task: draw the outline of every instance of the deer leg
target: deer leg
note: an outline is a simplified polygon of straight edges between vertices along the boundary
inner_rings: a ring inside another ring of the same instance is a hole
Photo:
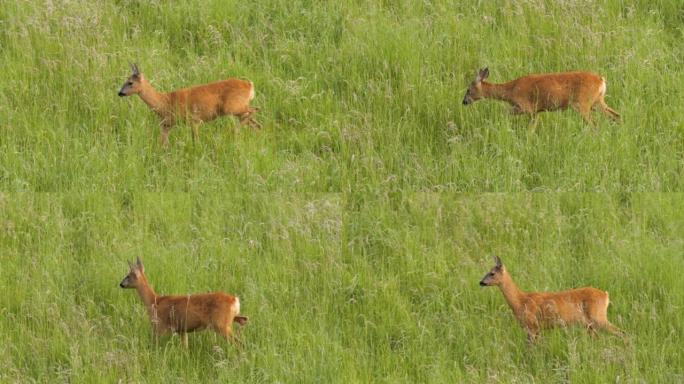
[[[183,347],[188,348],[188,337],[187,332],[180,332],[179,334]]]
[[[593,122],[591,114],[591,106],[582,105],[577,103],[572,105],[573,109],[577,111],[581,116],[586,123],[593,125]]]
[[[189,122],[191,127],[191,131],[193,144],[199,140],[199,127],[202,122],[202,121],[196,118],[192,118]]]
[[[529,344],[533,344],[537,341],[539,336],[538,332],[534,332],[528,331],[527,338]]]
[[[621,117],[619,113],[612,109],[606,104],[604,100],[599,100],[597,104],[598,104],[600,110],[606,115],[612,119],[617,122],[619,122]]]
[[[233,322],[235,322],[243,326],[247,323],[248,319],[248,317],[244,316],[239,316],[239,315],[234,317]]]
[[[527,338],[529,343],[532,344],[536,342],[539,337],[539,328],[535,325],[531,326],[524,327],[527,333]]]
[[[250,107],[247,112],[241,113],[243,114],[238,115],[239,119],[241,125],[248,125],[252,127],[254,129],[258,129],[262,126],[255,119],[254,121],[253,115],[257,110],[258,112],[258,108],[254,108]]]
[[[600,327],[605,330],[614,335],[623,337],[625,336],[625,332],[619,328],[615,326],[609,322],[605,322],[607,323],[601,325]]]
[[[530,122],[529,127],[533,133],[534,131],[535,133],[539,118],[539,114],[537,113],[534,113],[530,114]]]
[[[588,323],[587,325],[586,323],[587,330],[591,336],[595,338],[596,336],[597,338],[598,334],[593,324],[592,323]]]
[[[161,337],[166,336],[170,333],[168,330],[158,325],[154,325],[153,328],[153,338],[155,345],[158,345],[160,341]]]
[[[191,123],[192,138],[193,144],[199,139],[199,129],[198,124],[194,123]]]
[[[221,327],[217,327],[216,329],[217,333],[221,334],[224,338],[233,344],[238,344],[235,336],[232,329],[231,322],[227,323]]]
[[[163,123],[161,129],[160,141],[161,145],[165,148],[168,147],[168,137],[171,130],[173,126],[173,124],[167,123]]]

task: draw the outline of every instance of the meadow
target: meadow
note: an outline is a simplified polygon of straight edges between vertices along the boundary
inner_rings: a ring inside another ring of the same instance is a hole
[[[684,267],[684,9],[680,2],[495,1],[476,4],[452,1],[101,1],[1,1],[0,6],[0,326],[0,382],[144,382],[515,383],[684,382]],[[624,117],[619,124],[595,113],[596,126],[587,126],[575,111],[543,113],[535,129],[503,103],[485,101],[466,107],[460,104],[468,84],[483,66],[489,66],[491,82],[503,82],[530,73],[591,69],[608,79],[607,103]],[[227,117],[202,126],[197,144],[185,125],[171,132],[169,149],[160,148],[158,118],[137,98],[116,96],[134,61],[157,89],[165,91],[235,76],[254,81],[261,131],[241,127]],[[551,330],[530,346],[497,288],[479,288],[478,281],[493,266],[492,255],[500,256],[521,289],[544,291],[591,285],[610,292],[609,319],[628,334],[627,342],[607,334],[592,339],[583,329]],[[209,331],[191,335],[187,351],[175,336],[154,343],[146,312],[135,292],[117,287],[135,256],[143,257],[148,277],[159,294],[176,294],[220,290],[238,295],[250,323],[238,331],[244,347],[239,350]]]

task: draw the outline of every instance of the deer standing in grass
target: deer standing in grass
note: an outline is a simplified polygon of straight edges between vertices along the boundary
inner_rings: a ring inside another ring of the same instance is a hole
[[[255,95],[254,85],[251,81],[233,78],[208,84],[182,89],[167,93],[158,92],[146,79],[135,64],[131,64],[132,73],[123,85],[118,94],[120,97],[136,94],[161,118],[161,135],[160,140],[163,146],[167,146],[169,133],[175,124],[181,120],[191,125],[193,142],[199,138],[199,125],[225,115],[232,115],[238,117],[241,124],[247,124],[255,128],[259,128],[260,124],[254,120],[253,115],[259,108],[250,107],[250,101],[254,99]]]
[[[611,333],[622,336],[623,332],[608,321],[607,310],[609,303],[609,296],[607,292],[591,287],[587,287],[557,292],[522,292],[516,285],[501,262],[500,258],[495,256],[495,266],[482,279],[479,284],[483,286],[498,286],[517,319],[527,333],[529,342],[535,341],[539,335],[541,329],[577,324],[584,326],[594,336],[597,329],[604,329]]]
[[[234,341],[232,326],[233,321],[243,325],[247,322],[248,318],[240,315],[240,302],[238,297],[219,292],[178,296],[161,296],[156,294],[150,285],[144,273],[144,266],[138,257],[135,264],[129,262],[130,271],[120,284],[120,288],[129,288],[136,289],[146,308],[151,320],[155,337],[166,335],[170,333],[178,333],[184,346],[188,346],[187,333],[208,328],[212,329],[230,341]]]
[[[593,109],[599,109],[605,114],[614,120],[619,121],[620,115],[603,101],[606,93],[606,82],[603,77],[589,72],[575,72],[529,75],[503,84],[490,83],[485,81],[489,75],[488,67],[479,71],[474,81],[470,84],[463,100],[463,105],[468,105],[480,99],[495,99],[507,102],[513,107],[513,114],[529,114],[533,120],[533,125],[536,125],[536,113],[544,111],[564,110],[570,107],[577,111],[587,123],[592,123],[591,113]]]

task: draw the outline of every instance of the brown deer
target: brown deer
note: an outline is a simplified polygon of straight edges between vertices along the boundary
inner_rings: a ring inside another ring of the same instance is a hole
[[[169,133],[175,124],[181,120],[191,125],[193,141],[197,140],[199,135],[199,125],[225,115],[232,115],[238,117],[241,124],[247,124],[258,129],[260,125],[253,117],[258,108],[250,107],[250,101],[254,99],[255,95],[254,85],[251,81],[233,78],[208,84],[182,89],[167,93],[158,92],[146,79],[135,64],[131,64],[132,73],[123,85],[118,94],[120,97],[136,94],[161,118],[161,135],[160,139],[163,146],[167,146]]]
[[[501,262],[500,258],[495,256],[495,266],[482,279],[479,284],[483,286],[499,286],[508,304],[514,313],[515,317],[526,331],[530,342],[536,341],[541,329],[578,324],[586,327],[591,334],[595,335],[597,329],[604,329],[611,333],[621,336],[625,335],[622,331],[610,323],[607,317],[607,310],[609,303],[608,293],[592,287],[587,287],[557,292],[523,292],[516,285]]]
[[[474,81],[470,84],[463,100],[463,104],[468,105],[480,99],[495,99],[507,102],[511,105],[515,114],[526,114],[531,115],[536,125],[536,113],[544,111],[564,110],[570,107],[578,112],[587,123],[592,123],[591,110],[597,108],[614,120],[619,121],[620,115],[603,101],[606,93],[606,82],[604,78],[589,72],[575,72],[529,75],[503,84],[490,83],[485,81],[489,75],[488,67],[479,71]]]
[[[249,318],[239,315],[240,307],[240,302],[238,297],[219,292],[200,294],[192,294],[181,296],[161,296],[156,294],[150,285],[144,273],[144,267],[139,257],[135,264],[129,262],[130,271],[120,284],[120,288],[131,288],[136,289],[146,308],[151,320],[155,338],[172,333],[178,333],[184,346],[188,346],[187,333],[208,328],[212,329],[230,341],[234,341],[232,326],[233,321],[243,326]]]

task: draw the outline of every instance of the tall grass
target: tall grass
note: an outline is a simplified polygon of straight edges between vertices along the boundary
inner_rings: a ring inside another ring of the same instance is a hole
[[[521,1],[517,2],[395,1],[104,1],[1,1],[0,6],[0,363],[0,382],[579,382],[684,382],[684,281],[682,275],[684,112],[684,11],[678,1],[619,3]],[[582,69],[598,72],[608,80],[608,104],[624,116],[619,125],[597,114],[595,127],[586,126],[573,111],[543,114],[534,132],[524,117],[511,116],[506,105],[487,101],[463,108],[461,99],[477,68],[489,66],[492,81],[506,81],[528,73]],[[168,151],[158,146],[158,120],[140,100],[115,96],[134,61],[157,88],[164,91],[233,76],[254,81],[263,130],[236,129],[237,122],[227,117],[204,125],[194,146],[188,126],[172,131]],[[497,289],[480,289],[476,283],[491,266],[491,254],[500,255],[523,290],[556,290],[587,285],[610,291],[609,319],[630,334],[628,344],[606,334],[594,339],[580,329],[549,331],[536,346],[529,346]],[[145,310],[134,293],[116,286],[126,272],[125,260],[142,256],[151,282],[160,294],[220,290],[239,295],[250,324],[239,331],[245,347],[238,350],[210,332],[193,334],[185,351],[175,336],[154,344]]]
[[[344,192],[357,188],[468,191],[676,191],[681,189],[683,141],[682,11],[677,2],[631,5],[528,1],[472,5],[459,2],[281,2],[161,2],[111,1],[98,4],[73,0],[56,2],[12,2],[2,5],[1,60],[3,67],[0,118],[4,127],[0,150],[0,182],[6,191],[143,190],[202,191],[206,190]],[[187,126],[172,132],[170,152],[158,148],[158,120],[139,99],[119,99],[115,92],[129,73],[128,62],[137,62],[155,86],[165,91],[235,75],[255,81],[264,130],[233,133],[234,121],[225,118],[202,127],[200,144],[193,147]],[[511,116],[506,105],[486,101],[465,109],[460,103],[466,87],[478,68],[489,65],[492,81],[505,81],[527,73],[585,69],[601,73],[608,81],[608,103],[624,116],[624,122],[616,125],[599,115],[596,128],[587,127],[574,112],[544,114],[536,131],[529,130],[527,118]]]
[[[280,382],[613,382],[677,382],[683,380],[681,346],[684,339],[684,282],[681,278],[683,196],[679,194],[510,194],[464,195],[441,193],[401,193],[391,196],[289,195],[99,194],[5,194],[0,203],[3,257],[0,329],[0,381],[142,382],[215,381]],[[582,329],[547,331],[537,345],[530,347],[498,290],[478,288],[477,282],[492,265],[490,254],[500,255],[523,290],[555,290],[590,285],[610,291],[609,319],[630,334],[628,343],[605,333],[593,339]],[[211,332],[192,334],[186,351],[175,336],[154,344],[144,307],[135,293],[116,286],[127,272],[126,260],[141,255],[151,282],[159,293],[184,293],[219,290],[238,294],[251,323],[239,331],[245,347],[239,351]]]

